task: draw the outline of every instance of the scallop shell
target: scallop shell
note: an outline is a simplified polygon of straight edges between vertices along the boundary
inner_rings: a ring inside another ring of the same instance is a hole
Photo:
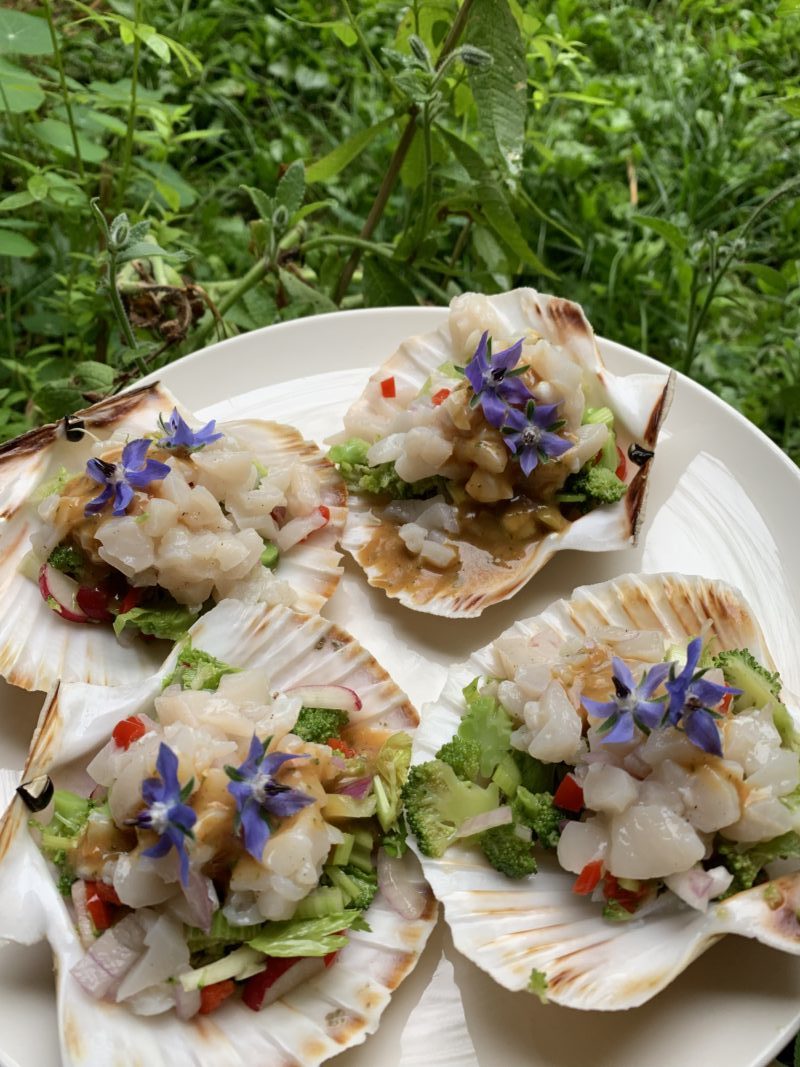
[[[349,943],[330,967],[258,1013],[232,1000],[212,1015],[182,1022],[173,1014],[144,1019],[119,1006],[88,998],[69,973],[83,953],[67,910],[46,863],[28,831],[29,812],[13,793],[13,775],[0,775],[0,811],[11,797],[0,830],[0,939],[29,944],[47,938],[56,959],[59,1026],[64,1067],[139,1067],[252,1067],[311,1067],[362,1041],[375,1030],[393,991],[414,967],[436,922],[437,906],[431,895],[420,920],[402,920],[378,894],[366,916],[372,931],[350,932]],[[274,690],[300,683],[335,682],[357,689],[364,706],[351,720],[378,731],[415,728],[419,717],[380,665],[348,635],[323,618],[302,616],[280,606],[270,609],[224,600],[191,629],[193,644],[241,667],[267,666]],[[78,683],[62,685],[43,709],[24,773],[24,780],[48,772],[58,784],[75,787],[86,784],[85,764],[121,718],[150,708],[177,656],[174,651],[159,672],[141,684],[108,688]]]
[[[164,656],[164,644],[138,642],[123,648],[109,626],[69,623],[47,608],[35,583],[19,573],[20,563],[30,548],[30,535],[42,522],[28,501],[38,486],[54,476],[60,468],[81,469],[89,455],[90,439],[68,440],[65,422],[38,428],[0,446],[0,601],[5,605],[0,621],[0,674],[10,682],[25,689],[48,689],[57,679],[105,684],[122,684],[147,677],[157,669]],[[341,576],[341,554],[334,549],[346,519],[346,490],[338,474],[316,446],[304,440],[296,430],[278,423],[245,420],[222,425],[240,435],[269,462],[290,453],[311,465],[320,477],[322,498],[330,509],[330,522],[308,543],[301,543],[281,556],[277,573],[288,580],[296,595],[295,608],[316,613],[332,594]],[[165,388],[157,384],[112,397],[76,414],[95,437],[106,438],[122,425],[135,433],[151,433],[156,426],[159,413],[168,413],[177,402]]]
[[[656,909],[642,918],[619,924],[603,920],[598,905],[571,892],[575,876],[562,870],[551,855],[543,856],[537,875],[514,882],[491,868],[478,851],[454,844],[438,861],[421,855],[425,875],[442,904],[457,948],[508,990],[526,990],[533,968],[547,976],[547,998],[556,1003],[580,1009],[617,1010],[641,1005],[663,989],[695,959],[723,935],[736,932],[792,954],[800,954],[800,872],[775,879],[784,901],[775,911],[768,906],[761,886],[738,894],[700,914],[669,893],[662,896]],[[551,633],[559,639],[580,638],[588,631],[607,626],[661,630],[672,643],[695,637],[707,619],[722,648],[749,647],[769,669],[776,669],[760,628],[739,591],[723,582],[669,574],[628,576],[576,590],[571,599],[558,601],[534,618],[515,624],[503,636],[531,637]],[[439,700],[425,709],[414,746],[414,763],[433,758],[439,747],[455,733],[463,709],[462,688],[475,677],[498,672],[491,644],[452,669]],[[795,720],[800,723],[799,703],[783,690]]]
[[[453,539],[460,549],[461,561],[458,569],[439,572],[420,567],[406,580],[390,559],[381,559],[376,549],[389,538],[402,550],[394,524],[381,517],[381,511],[369,497],[351,493],[348,520],[342,544],[366,572],[369,583],[414,610],[452,617],[476,617],[488,606],[511,597],[535,575],[558,550],[611,551],[634,544],[642,521],[650,462],[640,468],[628,464],[628,493],[616,504],[598,508],[570,524],[564,531],[551,533],[543,539],[525,543],[521,557],[510,562],[498,561],[465,540]],[[578,304],[524,287],[495,297],[482,297],[481,327],[507,338],[516,338],[533,329],[550,342],[571,349],[583,366],[585,395],[590,406],[609,406],[615,413],[618,439],[624,447],[634,442],[654,451],[660,427],[669,407],[675,373],[615,376],[604,367],[591,326]],[[459,359],[450,330],[459,328],[459,302],[475,295],[465,294],[454,301],[449,322],[433,332],[408,339],[371,377],[364,392],[348,412],[380,424],[396,403],[382,397],[379,382],[389,376],[396,378],[398,398],[416,394],[436,368],[448,360]]]

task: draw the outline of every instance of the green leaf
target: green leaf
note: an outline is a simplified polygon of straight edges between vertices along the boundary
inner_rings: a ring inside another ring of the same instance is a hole
[[[28,190],[13,193],[0,200],[0,211],[11,211],[21,207],[25,207],[34,202],[35,199]]]
[[[48,118],[39,122],[31,124],[27,127],[41,142],[74,157],[74,148],[71,131],[68,124],[53,118]],[[109,154],[103,146],[89,140],[79,133],[77,137],[80,153],[84,162],[102,162]]]
[[[45,20],[20,11],[13,10],[4,6],[0,11],[0,54],[35,55],[46,55],[52,53],[52,43],[48,25]]]
[[[774,268],[764,264],[746,262],[737,265],[737,269],[747,271],[759,280],[769,291],[781,294],[788,292],[789,283],[782,273]]]
[[[284,269],[279,269],[279,277],[284,289],[291,301],[310,305],[318,312],[325,312],[337,310],[336,306],[327,295],[308,285],[293,273]]]
[[[524,42],[518,25],[506,0],[475,0],[469,14],[465,35],[466,41],[491,54],[493,62],[487,71],[469,70],[469,80],[476,103],[480,128],[488,143],[495,148],[498,156],[513,174],[519,174],[522,164],[527,106],[527,68]]]
[[[363,285],[365,307],[412,306],[418,304],[413,290],[402,276],[403,266],[374,256],[369,256],[364,264]]]
[[[169,203],[168,198],[164,191],[165,189],[170,191],[170,195],[175,198],[176,206],[173,210],[189,208],[197,199],[197,192],[181,175],[174,167],[163,161],[141,158],[137,161],[139,167],[155,178],[156,191]]]
[[[77,388],[67,379],[57,379],[43,384],[33,395],[33,400],[46,421],[54,421],[83,406],[83,397],[81,391]]]
[[[82,391],[104,391],[113,387],[115,376],[113,368],[108,365],[92,360],[78,362],[74,367],[73,377],[76,384]]]
[[[36,246],[29,240],[21,234],[5,229],[0,229],[0,256],[6,256],[18,258],[29,258],[35,254],[37,250]]]
[[[27,182],[27,187],[28,191],[35,201],[40,201],[46,199],[50,185],[49,180],[47,175],[40,173],[31,175]]]
[[[272,220],[276,205],[274,199],[268,196],[260,189],[250,186],[243,185],[240,187],[247,192],[251,199],[261,219],[271,231],[273,223]]]
[[[0,105],[12,113],[21,113],[37,110],[45,98],[45,94],[37,78],[32,74],[1,58],[0,59]]]
[[[285,207],[291,217],[301,206],[305,190],[305,180],[304,165],[302,160],[298,159],[291,163],[278,184],[275,196],[275,200],[278,205]]]
[[[652,216],[636,215],[632,217],[632,221],[654,232],[660,236],[671,246],[681,252],[685,251],[687,244],[687,239],[677,226],[667,220]]]
[[[305,176],[307,183],[324,182],[336,176],[363,152],[379,133],[390,127],[395,120],[393,115],[355,134],[340,144],[329,153],[320,159],[306,167]]]

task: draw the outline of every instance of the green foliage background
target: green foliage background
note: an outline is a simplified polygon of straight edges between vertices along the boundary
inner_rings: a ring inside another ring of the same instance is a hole
[[[97,398],[141,373],[206,343],[283,319],[342,307],[444,302],[462,290],[500,291],[524,283],[579,300],[598,332],[651,354],[693,375],[742,410],[796,459],[800,458],[800,203],[800,0],[767,0],[748,9],[737,1],[421,0],[284,0],[280,7],[253,0],[105,0],[90,7],[75,0],[19,1],[0,13],[0,435],[7,437]],[[124,210],[135,229],[105,224]]]

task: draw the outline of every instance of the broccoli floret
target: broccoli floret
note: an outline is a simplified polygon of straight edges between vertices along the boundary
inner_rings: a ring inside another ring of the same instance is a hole
[[[353,438],[330,449],[329,458],[336,466],[349,488],[356,491],[391,497],[392,499],[423,498],[442,491],[444,480],[438,477],[429,477],[413,483],[406,482],[397,474],[393,461],[371,467],[367,462],[368,442],[358,438]]]
[[[330,738],[340,738],[341,730],[349,723],[349,717],[346,712],[339,710],[302,707],[292,732],[303,740],[312,743],[325,744]]]
[[[743,691],[734,698],[733,706],[734,714],[753,707],[762,708],[769,704],[772,710],[773,720],[784,745],[796,751],[800,751],[800,737],[786,705],[780,700],[782,687],[781,678],[777,672],[771,672],[758,662],[748,649],[739,649],[720,652],[713,661],[713,666],[721,668],[727,684]]]
[[[767,842],[760,842],[748,849],[742,849],[738,844],[726,842],[720,845],[718,850],[724,864],[734,876],[734,881],[725,895],[729,896],[752,887],[756,882],[764,866],[774,860],[800,856],[800,836],[794,832],[788,832]]]
[[[536,872],[537,866],[530,842],[526,841],[517,834],[513,824],[505,824],[485,831],[480,838],[480,845],[490,864],[496,869],[510,878],[519,879]]]
[[[346,898],[345,908],[364,910],[369,907],[378,890],[377,877],[375,872],[368,873],[352,864],[342,867],[326,867],[325,872],[329,881],[340,889]]]
[[[531,829],[545,848],[556,849],[560,835],[559,825],[564,815],[554,805],[553,795],[548,792],[533,793],[521,785],[517,790],[512,807],[515,819]]]
[[[193,648],[191,641],[187,640],[179,652],[175,669],[163,682],[163,688],[177,683],[185,690],[207,690],[212,691],[217,689],[223,676],[232,673],[237,673],[239,669],[222,662],[208,652]]]
[[[48,558],[48,563],[54,568],[76,579],[82,577],[86,564],[86,558],[80,550],[69,544],[62,543],[56,546]]]
[[[562,492],[558,493],[556,498],[559,502],[576,504],[585,512],[597,506],[617,502],[627,491],[627,485],[607,466],[587,464],[578,472],[567,479]]]
[[[510,740],[513,724],[510,715],[493,696],[479,694],[478,689],[481,678],[476,678],[462,691],[468,709],[459,726],[457,736],[467,741],[476,742],[480,751],[480,774],[485,778],[490,778],[498,765],[510,749]]]
[[[479,776],[481,754],[480,745],[474,740],[465,738],[457,735],[453,739],[442,746],[436,754],[436,758],[450,765],[458,777],[466,781],[473,781]]]
[[[548,980],[544,972],[534,968],[531,972],[528,985],[528,991],[537,996],[542,1004],[548,1004]]]
[[[421,851],[427,856],[440,857],[452,842],[458,829],[466,819],[495,809],[499,803],[499,792],[494,783],[485,788],[460,780],[450,765],[440,760],[434,760],[411,767],[403,792],[406,818],[409,828],[416,836]]]

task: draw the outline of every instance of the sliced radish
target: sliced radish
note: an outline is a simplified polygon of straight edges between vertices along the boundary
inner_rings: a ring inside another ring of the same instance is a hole
[[[275,539],[280,550],[285,552],[296,544],[304,540],[317,530],[327,525],[330,519],[330,509],[324,505],[317,508],[309,515],[292,519],[279,529]]]
[[[45,601],[58,615],[69,621],[84,623],[89,622],[89,617],[77,603],[77,596],[80,587],[76,581],[45,562],[39,572],[39,586],[42,597]]]
[[[269,1005],[324,969],[328,964],[320,957],[304,957],[302,958],[272,958],[265,970],[251,978],[245,983],[242,1000],[251,1010],[258,1011]]]
[[[331,710],[339,710],[354,713],[362,709],[362,702],[354,690],[338,685],[320,685],[310,684],[287,689],[285,692],[301,699],[303,706]]]
[[[90,620],[101,622],[112,622],[114,617],[109,610],[109,593],[101,587],[79,586],[76,595],[76,604]]]

